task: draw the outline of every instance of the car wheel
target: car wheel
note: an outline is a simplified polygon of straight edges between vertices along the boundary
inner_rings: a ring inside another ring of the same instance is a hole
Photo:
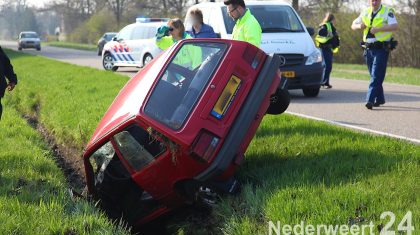
[[[39,51],[41,50],[41,47],[37,47],[36,50]]]
[[[148,54],[146,54],[143,59],[143,68],[145,66],[153,60],[153,59],[152,55]]]
[[[284,113],[287,109],[290,103],[290,96],[288,90],[282,89],[277,89],[276,93],[271,96],[270,99],[270,105],[266,113],[268,114],[275,115],[276,115]]]
[[[312,87],[304,88],[302,89],[305,96],[308,97],[314,97],[318,96],[320,90],[320,86],[316,86],[318,87]]]
[[[114,61],[110,53],[106,53],[103,57],[103,59],[102,63],[105,70],[110,71],[115,71],[119,68],[115,66],[114,65]]]
[[[18,50],[21,51],[22,49],[22,47],[18,47]]]

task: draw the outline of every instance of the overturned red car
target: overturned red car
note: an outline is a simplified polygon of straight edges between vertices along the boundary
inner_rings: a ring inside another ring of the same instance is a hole
[[[213,203],[215,195],[234,192],[237,188],[237,182],[233,179],[234,170],[242,161],[247,148],[266,112],[276,114],[283,112],[287,107],[289,100],[282,89],[283,85],[279,69],[280,59],[274,55],[266,55],[263,51],[252,45],[245,42],[217,39],[191,39],[177,43],[146,66],[126,84],[100,122],[83,155],[87,181],[88,191],[113,218],[122,217],[133,226],[141,225],[187,203]]]

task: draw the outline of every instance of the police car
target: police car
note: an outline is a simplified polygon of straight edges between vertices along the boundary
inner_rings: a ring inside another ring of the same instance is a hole
[[[142,67],[148,63],[162,51],[156,46],[154,37],[157,30],[160,26],[167,24],[168,18],[137,18],[135,23],[125,26],[110,42],[106,43],[102,52],[102,64],[105,70],[110,70],[115,71],[120,67]]]

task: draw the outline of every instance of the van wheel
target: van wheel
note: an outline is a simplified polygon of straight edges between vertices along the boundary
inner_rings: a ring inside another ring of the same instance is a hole
[[[277,89],[276,93],[271,96],[270,99],[270,105],[266,113],[268,114],[275,115],[281,114],[285,112],[287,109],[290,103],[290,95],[288,91],[289,90],[282,89],[278,88],[280,89]]]
[[[320,90],[320,86],[316,86],[318,87],[312,87],[304,88],[302,89],[305,96],[308,97],[314,97],[318,96]]]
[[[145,66],[153,60],[153,58],[151,54],[146,54],[143,59],[143,67]]]

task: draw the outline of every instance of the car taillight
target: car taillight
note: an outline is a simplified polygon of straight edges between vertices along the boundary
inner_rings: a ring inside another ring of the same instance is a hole
[[[217,147],[220,140],[218,137],[206,131],[202,131],[196,139],[193,144],[192,149],[192,153],[201,159],[207,162],[210,161]]]

